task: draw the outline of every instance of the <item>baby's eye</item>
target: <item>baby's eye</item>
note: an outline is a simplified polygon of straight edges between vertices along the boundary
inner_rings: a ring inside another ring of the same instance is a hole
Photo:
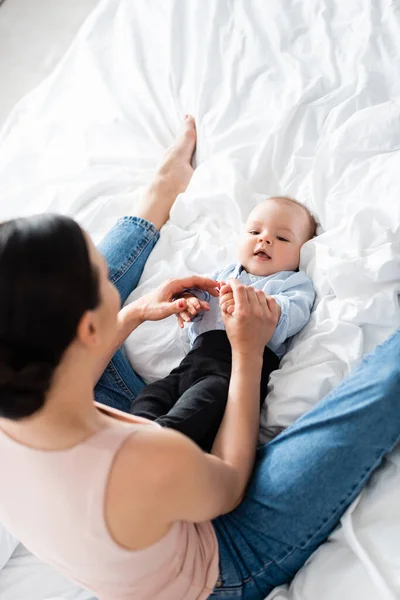
[[[249,231],[249,234],[252,235],[258,235],[259,233],[260,232],[256,230],[253,230]]]
[[[290,241],[282,236],[279,236],[278,234],[277,238],[279,241],[288,242]]]

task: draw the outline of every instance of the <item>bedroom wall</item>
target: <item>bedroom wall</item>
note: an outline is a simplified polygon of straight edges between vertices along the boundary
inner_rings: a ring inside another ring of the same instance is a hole
[[[0,128],[18,100],[37,85],[52,69],[67,48],[79,27],[89,13],[99,0],[4,0],[0,5],[0,80],[1,84],[0,103]]]

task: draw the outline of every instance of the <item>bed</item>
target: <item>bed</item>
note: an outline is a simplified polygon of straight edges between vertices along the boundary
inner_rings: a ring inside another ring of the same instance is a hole
[[[357,364],[363,353],[370,351],[400,325],[400,149],[400,2],[387,0],[268,0],[147,0],[103,0],[85,24],[56,71],[16,107],[0,134],[0,215],[2,219],[44,211],[62,212],[73,216],[99,241],[118,216],[132,212],[139,192],[149,180],[160,156],[173,139],[185,112],[196,116],[198,135],[195,174],[186,193],[179,197],[131,301],[170,276],[209,272],[233,258],[240,223],[264,195],[289,194],[306,203],[320,223],[319,235],[303,248],[301,266],[314,280],[318,298],[309,324],[294,340],[278,371],[271,376],[270,390],[262,418],[260,437],[266,441],[319,401]],[[396,600],[400,595],[400,452],[396,448],[343,518],[340,525],[289,585],[274,590],[267,600]],[[166,374],[183,356],[188,343],[173,319],[141,326],[126,342],[126,350],[134,366],[148,382]],[[23,570],[27,555],[19,546],[0,571],[1,600],[81,600],[81,590],[51,591],[52,573],[35,564],[35,594],[8,584],[11,571]]]

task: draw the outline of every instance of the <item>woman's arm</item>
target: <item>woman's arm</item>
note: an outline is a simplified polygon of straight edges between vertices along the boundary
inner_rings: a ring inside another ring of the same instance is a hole
[[[129,548],[143,548],[155,542],[165,534],[173,522],[181,520],[196,522],[206,521],[233,510],[243,497],[254,464],[259,422],[259,388],[264,346],[276,325],[277,315],[273,302],[269,304],[263,292],[254,290],[233,281],[231,285],[235,296],[235,312],[228,317],[224,316],[226,328],[231,342],[233,355],[232,374],[225,414],[211,454],[205,454],[189,439],[173,430],[144,428],[124,444],[115,463],[110,481],[107,508],[107,521],[112,535],[117,542]]]
[[[280,315],[280,308],[273,299],[265,295],[263,291],[239,284],[238,280],[232,280],[229,285],[222,285],[220,292],[220,304],[225,325],[232,347],[232,371],[226,411],[212,449],[212,454],[219,457],[226,463],[233,465],[238,472],[240,493],[235,502],[239,502],[245,490],[253,466],[259,427],[260,378],[265,345],[273,334]],[[233,294],[232,312],[224,310]]]
[[[232,370],[226,410],[212,449],[212,453],[234,469],[237,477],[237,492],[231,499],[230,510],[241,501],[253,468],[259,428],[260,402],[260,381],[265,344],[274,332],[279,316],[278,307],[274,301],[266,297],[263,292],[241,284],[236,280],[231,280],[230,287],[234,296],[235,309],[232,314],[222,311],[225,327],[232,346]],[[221,292],[220,304],[224,304],[224,292],[229,293],[229,288],[223,288]]]
[[[279,318],[279,308],[273,299],[267,297],[263,292],[241,284],[236,280],[231,280],[230,285],[221,288],[220,304],[225,302],[224,296],[232,291],[234,296],[235,308],[233,314],[222,313],[226,329],[232,348],[232,369],[227,404],[224,416],[210,455],[198,454],[192,449],[186,456],[181,452],[180,474],[175,474],[175,481],[181,481],[180,494],[187,499],[190,494],[194,501],[180,506],[176,496],[177,485],[173,494],[182,513],[180,518],[192,520],[210,519],[222,513],[229,512],[239,504],[244,494],[253,468],[259,428],[260,402],[260,381],[264,348],[274,331]]]

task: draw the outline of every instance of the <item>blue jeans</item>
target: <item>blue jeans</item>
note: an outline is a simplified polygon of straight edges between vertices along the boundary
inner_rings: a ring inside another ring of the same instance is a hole
[[[396,445],[400,437],[400,332],[397,332],[365,359],[359,367],[321,402],[268,444],[259,449],[253,475],[244,499],[236,510],[213,521],[219,545],[220,573],[212,598],[217,600],[261,600],[276,586],[289,581],[338,524],[341,516],[358,494],[387,453]],[[119,222],[100,247],[110,264],[110,274],[124,300],[137,283],[148,255],[158,238],[158,232],[146,221],[128,218]],[[143,382],[134,372],[122,352],[118,351],[96,388],[96,396],[99,401],[127,410]]]
[[[159,232],[151,223],[136,217],[124,217],[117,222],[100,244],[98,248],[107,260],[109,268],[109,278],[118,290],[121,298],[121,305],[125,302],[132,291],[136,288],[148,257],[159,238]],[[130,412],[132,401],[145,386],[145,382],[133,370],[121,347],[115,354],[95,387],[95,399],[99,402],[126,412]]]

